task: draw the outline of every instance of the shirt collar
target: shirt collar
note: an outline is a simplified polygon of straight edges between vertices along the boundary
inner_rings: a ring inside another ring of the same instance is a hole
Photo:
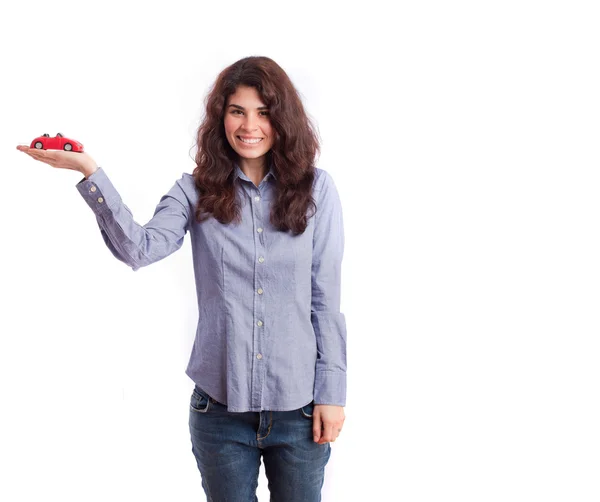
[[[237,162],[234,162],[235,170],[234,170],[236,178],[240,178],[247,181],[251,181],[240,168]],[[275,179],[277,179],[277,177],[274,170],[272,162],[271,162],[269,170],[266,175],[265,178],[269,176],[270,175]]]

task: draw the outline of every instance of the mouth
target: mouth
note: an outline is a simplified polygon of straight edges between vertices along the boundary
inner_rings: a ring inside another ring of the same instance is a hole
[[[249,145],[255,145],[261,142],[264,138],[252,138],[250,137],[246,138],[239,136],[235,136],[243,143]]]

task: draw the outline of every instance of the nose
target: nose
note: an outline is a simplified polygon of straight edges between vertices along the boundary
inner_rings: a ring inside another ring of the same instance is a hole
[[[252,114],[247,114],[243,123],[242,126],[243,129],[250,132],[256,130],[256,120]]]

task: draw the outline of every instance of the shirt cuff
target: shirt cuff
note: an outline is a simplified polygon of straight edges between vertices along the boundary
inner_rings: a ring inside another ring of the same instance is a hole
[[[314,404],[324,404],[342,406],[346,406],[346,392],[347,376],[345,372],[317,371],[315,375]]]
[[[86,179],[85,177],[76,184],[76,188],[89,206],[96,214],[101,214],[117,206],[121,201],[121,197],[102,168],[98,167],[99,168]]]

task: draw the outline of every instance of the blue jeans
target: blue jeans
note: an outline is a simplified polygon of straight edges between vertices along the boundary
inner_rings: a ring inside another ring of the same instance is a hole
[[[228,412],[226,405],[219,403],[196,385],[191,396],[189,422],[193,452],[202,478],[202,486],[209,502],[257,502],[256,492],[261,458],[263,458],[270,496],[270,502],[320,502],[325,468],[330,456],[331,448],[330,443],[318,444],[313,441],[312,432],[314,401],[299,409],[288,411]]]

